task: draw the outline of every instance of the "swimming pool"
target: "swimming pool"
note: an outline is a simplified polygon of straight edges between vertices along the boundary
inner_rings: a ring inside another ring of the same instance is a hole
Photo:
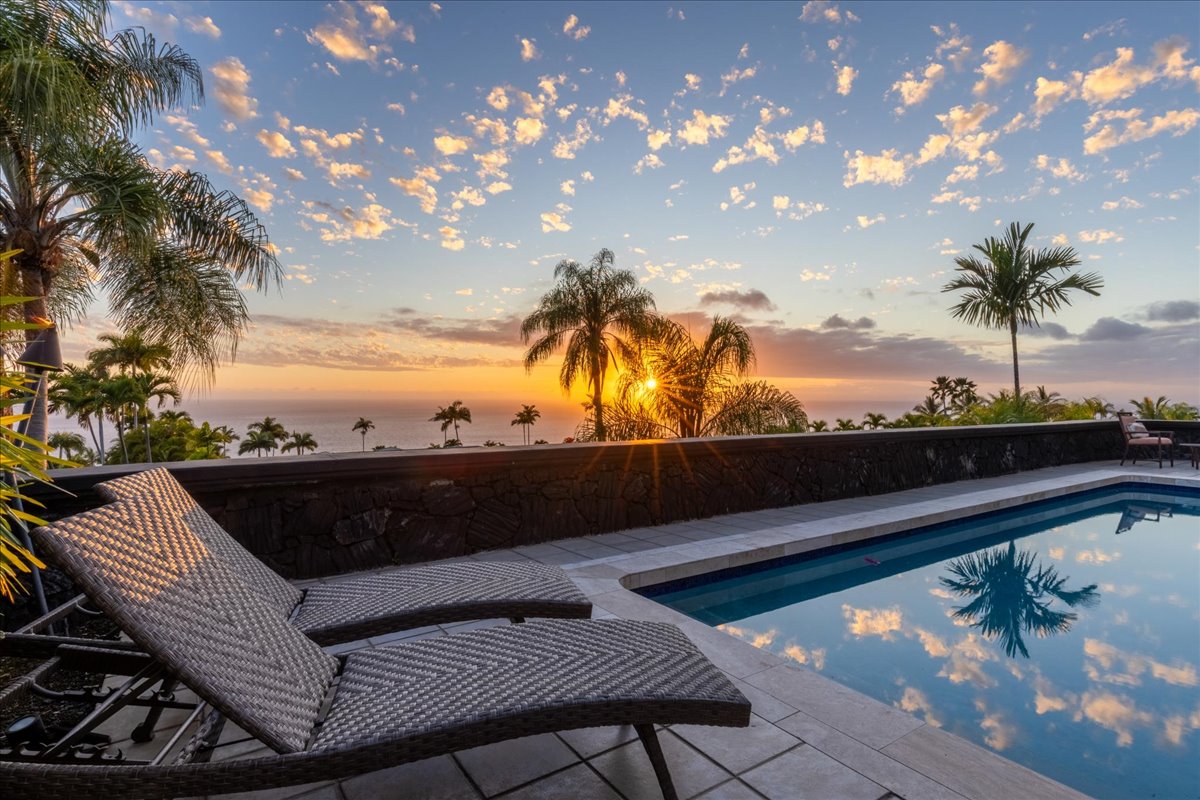
[[[657,601],[785,657],[1095,797],[1200,797],[1200,492],[1129,484],[888,537],[864,545],[775,561],[639,590]]]

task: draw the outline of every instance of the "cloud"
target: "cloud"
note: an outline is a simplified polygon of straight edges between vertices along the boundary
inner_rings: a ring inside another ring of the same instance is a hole
[[[1086,177],[1075,168],[1067,158],[1060,158],[1056,160],[1042,153],[1034,158],[1034,165],[1037,169],[1048,172],[1054,177],[1074,182],[1082,180]]]
[[[301,181],[308,180],[300,170],[289,167],[285,167],[284,172],[289,179],[295,181]]]
[[[1141,119],[1142,109],[1133,108],[1122,111],[1099,111],[1092,114],[1084,127],[1085,132],[1090,132],[1102,125],[1098,131],[1084,140],[1083,147],[1085,154],[1093,155],[1123,144],[1143,140],[1166,132],[1176,137],[1186,134],[1200,122],[1200,110],[1194,109],[1171,110],[1151,118],[1149,122]]]
[[[1150,304],[1144,314],[1144,318],[1151,321],[1159,321],[1175,323],[1191,322],[1200,319],[1200,302],[1188,300],[1175,300],[1171,301],[1161,301]]]
[[[506,182],[502,181],[498,181],[490,183],[485,187],[489,194],[495,195],[503,192],[512,190],[512,186]]]
[[[1083,230],[1078,232],[1078,238],[1083,242],[1088,243],[1105,244],[1111,242],[1118,243],[1123,241],[1123,236],[1114,231],[1102,229],[1096,229],[1094,230]]]
[[[251,77],[249,72],[237,57],[229,57],[217,63],[209,69],[215,80],[214,94],[220,106],[237,121],[245,121],[257,116],[258,100],[248,95]]]
[[[664,146],[669,144],[671,139],[671,132],[663,130],[652,130],[647,133],[647,145],[650,150],[654,151],[658,151]]]
[[[753,77],[757,74],[757,66],[750,66],[739,70],[735,66],[727,73],[721,76],[721,88],[717,96],[724,96],[730,86]]]
[[[211,18],[207,17],[190,17],[185,19],[185,25],[191,32],[207,36],[215,40],[220,38],[221,34],[220,28],[215,24]]]
[[[952,108],[945,114],[939,114],[935,117],[942,123],[944,128],[956,139],[980,128],[984,119],[997,111],[997,107],[979,101],[969,109],[963,106],[956,106]]]
[[[473,160],[479,165],[478,174],[480,178],[492,177],[500,179],[507,178],[509,174],[503,169],[510,163],[510,157],[504,149],[495,149],[484,153],[472,155]]]
[[[450,207],[455,211],[463,209],[467,205],[475,207],[483,206],[486,202],[486,199],[480,191],[473,187],[467,186],[456,192],[450,194],[454,199]]]
[[[434,138],[434,144],[439,153],[446,156],[456,155],[466,151],[472,143],[471,138],[451,135],[442,135]]]
[[[865,316],[861,317],[856,320],[848,320],[837,314],[833,314],[821,322],[821,329],[826,330],[868,330],[873,329],[877,326],[875,321]]]
[[[657,155],[652,153],[644,156],[634,165],[634,173],[641,175],[645,169],[659,169],[665,165],[661,158]]]
[[[1016,71],[1028,56],[1028,51],[1019,48],[1003,40],[998,40],[983,50],[986,60],[977,70],[983,77],[974,85],[973,90],[977,96],[982,96],[990,89],[1009,82]]]
[[[1143,204],[1136,200],[1123,195],[1119,200],[1111,201],[1104,201],[1101,206],[1102,210],[1109,211],[1121,209],[1138,209],[1143,208]]]
[[[402,116],[406,113],[406,109],[403,103],[397,102],[387,103],[386,109],[392,111],[396,112],[402,115]]]
[[[563,33],[568,35],[578,41],[586,38],[589,34],[591,29],[587,26],[581,26],[576,15],[572,14],[565,21],[562,29]]]
[[[344,3],[328,6],[335,18],[323,22],[306,35],[308,42],[324,47],[335,59],[346,61],[361,61],[374,63],[380,53],[392,52],[386,41],[394,32],[410,43],[415,42],[415,33],[411,25],[392,19],[386,7],[379,3],[366,2],[359,6],[370,24],[365,29],[357,16],[354,4]]]
[[[1130,323],[1111,317],[1101,317],[1079,336],[1081,340],[1087,342],[1100,342],[1127,341],[1140,338],[1150,334],[1151,329],[1135,323]]]
[[[411,178],[389,178],[389,182],[401,189],[406,195],[418,198],[422,212],[429,214],[434,214],[438,201],[438,194],[432,182],[441,179],[437,175],[436,170],[428,170]]]
[[[329,178],[333,181],[339,181],[346,178],[355,178],[364,180],[371,178],[371,173],[364,165],[350,162],[344,162],[330,161],[325,166]]]
[[[536,47],[535,41],[527,38],[520,38],[520,56],[522,61],[527,62],[531,61],[540,57],[540,53]]]
[[[1035,326],[1023,326],[1021,330],[1023,334],[1037,338],[1047,338],[1060,341],[1071,338],[1071,335],[1067,329],[1060,324],[1048,321],[1043,321]]]
[[[859,215],[856,217],[856,221],[860,229],[864,229],[881,222],[886,221],[886,217],[882,212],[873,217],[868,217],[864,215]]]
[[[843,155],[846,160],[847,172],[842,184],[848,188],[852,186],[865,183],[886,184],[896,186],[902,185],[907,180],[905,159],[899,155],[897,150],[889,149],[876,156],[868,155],[858,149],[853,157],[848,150]]]
[[[859,72],[849,65],[834,68],[837,82],[837,94],[844,96],[848,96],[851,92],[853,83]]]
[[[575,187],[575,180],[568,180],[561,182],[560,187],[561,193],[567,196],[574,196],[576,192]]]
[[[736,289],[704,292],[700,297],[701,305],[725,304],[745,309],[764,311],[773,311],[776,307],[762,291],[755,289],[740,291]]]
[[[282,133],[269,131],[264,129],[259,131],[256,137],[267,151],[268,155],[274,158],[289,158],[295,155],[296,149]]]
[[[838,24],[844,22],[856,22],[860,19],[851,11],[842,12],[839,6],[829,0],[809,0],[802,8],[799,20],[808,24],[827,23]]]
[[[1132,48],[1117,48],[1117,56],[1112,62],[1088,72],[1082,79],[1081,93],[1084,100],[1093,105],[1103,105],[1113,101],[1131,96],[1142,86],[1155,79],[1155,71],[1146,65],[1133,64],[1134,52]]]
[[[679,140],[687,144],[696,145],[708,145],[710,138],[721,138],[725,136],[732,118],[715,114],[710,115],[701,110],[694,110],[691,119],[683,122],[682,128],[677,135]]]
[[[441,238],[441,247],[455,252],[460,251],[465,248],[465,243],[460,236],[460,231],[448,225],[438,228],[438,232]],[[471,290],[465,290],[469,294]]]
[[[604,111],[606,125],[620,117],[626,117],[636,122],[639,129],[644,130],[649,126],[649,121],[647,116],[644,112],[633,107],[632,102],[642,106],[641,101],[635,101],[632,95],[626,93],[609,99]]]
[[[574,159],[577,152],[583,148],[590,141],[599,139],[592,131],[589,120],[585,118],[581,118],[576,121],[574,132],[570,135],[560,134],[551,154],[555,157],[562,159]]]
[[[1039,118],[1049,113],[1056,107],[1063,102],[1077,97],[1079,93],[1079,77],[1071,81],[1053,81],[1039,76],[1036,80],[1034,93],[1035,97],[1034,112]]]
[[[357,210],[349,206],[336,207],[330,204],[317,202],[307,202],[302,214],[323,228],[320,235],[321,241],[332,242],[347,241],[353,239],[374,240],[382,238],[383,234],[394,227],[390,218],[391,210],[377,203],[371,203]]]
[[[506,111],[510,103],[510,100],[504,87],[497,86],[490,91],[486,99],[489,105],[499,111]]]
[[[915,73],[910,71],[892,85],[891,91],[899,95],[902,106],[896,109],[896,113],[903,113],[906,107],[919,104],[928,98],[934,87],[945,75],[945,67],[937,63],[931,63],[924,70],[919,80]]]
[[[544,212],[540,214],[541,225],[543,233],[556,232],[565,232],[569,231],[573,228],[565,219],[566,214],[572,210],[570,206],[559,202],[556,206],[554,211],[548,212]]]
[[[516,118],[514,125],[514,137],[516,142],[521,145],[530,145],[536,143],[543,135],[546,129],[545,123],[540,119],[529,117]]]
[[[687,73],[684,77],[686,90],[694,91],[698,90],[701,84],[701,77],[692,73]]]

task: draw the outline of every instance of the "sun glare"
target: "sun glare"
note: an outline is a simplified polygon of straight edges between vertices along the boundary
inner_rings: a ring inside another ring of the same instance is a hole
[[[647,390],[652,391],[656,389],[657,383],[655,379],[651,377],[646,380],[644,385]]]

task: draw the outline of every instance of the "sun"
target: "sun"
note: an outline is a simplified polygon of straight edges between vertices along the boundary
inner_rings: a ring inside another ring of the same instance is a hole
[[[652,377],[646,380],[644,385],[647,390],[653,391],[657,385],[657,381]]]

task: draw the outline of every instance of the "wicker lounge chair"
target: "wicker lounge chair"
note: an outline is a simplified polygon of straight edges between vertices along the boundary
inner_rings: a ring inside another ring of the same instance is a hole
[[[127,682],[127,692],[136,695],[168,671],[212,707],[200,730],[211,741],[216,719],[228,718],[279,755],[213,763],[106,763],[76,748],[81,732],[0,763],[0,797],[211,795],[336,779],[511,738],[583,727],[632,724],[645,746],[666,798],[676,796],[654,729],[655,724],[749,725],[750,704],[677,628],[667,624],[626,620],[546,620],[480,630],[331,657],[274,611],[194,534],[189,524],[155,497],[143,495],[80,514],[33,531],[37,547],[64,570],[146,653],[147,666]],[[204,752],[203,747],[184,746],[185,757]],[[111,713],[106,700],[92,715]]]
[[[1170,464],[1174,467],[1173,452],[1174,442],[1168,432],[1147,430],[1144,424],[1135,421],[1132,412],[1119,412],[1117,416],[1125,442],[1125,448],[1121,462],[1122,467],[1127,457],[1133,452],[1132,463],[1136,464],[1138,451],[1150,447],[1154,447],[1160,469],[1163,465],[1164,453],[1170,458]]]
[[[251,591],[282,612],[304,633],[321,645],[347,642],[409,628],[466,620],[505,617],[516,620],[529,617],[588,618],[593,606],[559,567],[529,562],[460,562],[393,569],[347,580],[314,585],[302,592],[257,559],[205,512],[166,469],[157,468],[98,484],[95,489],[105,500],[116,501],[147,494],[178,510],[196,535],[219,557],[225,560]]]

